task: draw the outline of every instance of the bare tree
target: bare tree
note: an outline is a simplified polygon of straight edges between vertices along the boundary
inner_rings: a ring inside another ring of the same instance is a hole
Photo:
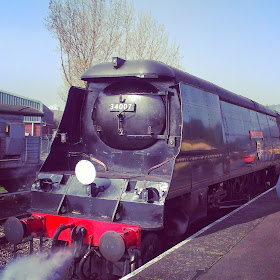
[[[139,13],[138,16],[137,21],[132,31],[132,45],[129,54],[130,57],[134,59],[152,59],[160,61],[176,67],[180,68],[180,63],[181,57],[179,52],[180,48],[176,43],[170,44],[168,35],[165,31],[164,26],[159,24],[156,19],[152,17],[151,13]]]
[[[61,57],[61,63],[64,80],[64,84],[59,96],[65,101],[65,89],[72,85],[83,86],[83,82],[80,79],[81,74],[93,64],[112,60],[112,56],[117,56],[127,59],[152,59],[164,62],[175,67],[180,67],[180,62],[181,58],[179,45],[174,42],[170,43],[169,36],[166,32],[164,26],[158,23],[156,19],[149,13],[136,13],[133,2],[129,0],[113,0],[109,1],[101,0],[51,0],[49,6],[49,13],[46,19],[46,25],[48,29],[59,42],[59,49]]]

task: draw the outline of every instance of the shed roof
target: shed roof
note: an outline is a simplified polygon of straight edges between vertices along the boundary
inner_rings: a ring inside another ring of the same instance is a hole
[[[44,114],[40,111],[31,107],[25,106],[12,105],[4,104],[0,104],[0,113],[5,114],[19,115],[28,116],[43,116]]]

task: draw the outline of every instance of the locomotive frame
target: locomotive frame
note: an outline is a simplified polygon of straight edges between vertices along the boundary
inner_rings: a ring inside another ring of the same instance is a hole
[[[18,243],[24,235],[35,234],[53,238],[53,246],[66,243],[75,247],[75,273],[81,279],[86,279],[88,273],[99,276],[107,273],[121,276],[131,271],[157,254],[160,235],[166,240],[180,238],[192,222],[207,215],[214,209],[237,206],[263,190],[276,184],[280,171],[280,118],[279,114],[253,101],[225,90],[213,84],[159,62],[147,60],[141,61],[127,61],[114,57],[112,63],[101,63],[90,68],[80,77],[88,83],[86,89],[72,87],[69,92],[67,103],[58,131],[50,152],[32,188],[32,217],[21,221],[7,220],[4,233],[11,242]],[[74,168],[82,161],[89,161],[96,169],[97,177],[92,183],[82,184]]]

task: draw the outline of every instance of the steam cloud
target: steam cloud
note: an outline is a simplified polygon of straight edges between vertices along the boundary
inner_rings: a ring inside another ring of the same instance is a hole
[[[73,258],[73,254],[71,250],[63,250],[53,253],[41,253],[33,255],[26,257],[19,258],[10,263],[4,271],[2,275],[0,275],[0,280],[57,280],[62,279],[62,277],[67,271],[70,265]]]

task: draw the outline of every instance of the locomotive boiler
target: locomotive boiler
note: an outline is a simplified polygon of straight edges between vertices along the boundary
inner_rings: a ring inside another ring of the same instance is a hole
[[[133,270],[159,253],[159,241],[179,238],[185,233],[192,222],[207,215],[214,209],[238,206],[277,182],[280,170],[280,118],[279,114],[253,101],[228,91],[208,82],[159,62],[148,60],[128,61],[115,57],[111,63],[102,63],[89,68],[81,77],[87,84],[86,88],[71,87],[63,116],[49,155],[41,169],[37,179],[32,188],[32,217],[23,220],[11,219],[6,222],[5,233],[8,240],[16,244],[26,235],[31,234],[53,238],[53,247],[67,245],[74,247],[74,274],[81,279],[111,275],[123,276]]]

